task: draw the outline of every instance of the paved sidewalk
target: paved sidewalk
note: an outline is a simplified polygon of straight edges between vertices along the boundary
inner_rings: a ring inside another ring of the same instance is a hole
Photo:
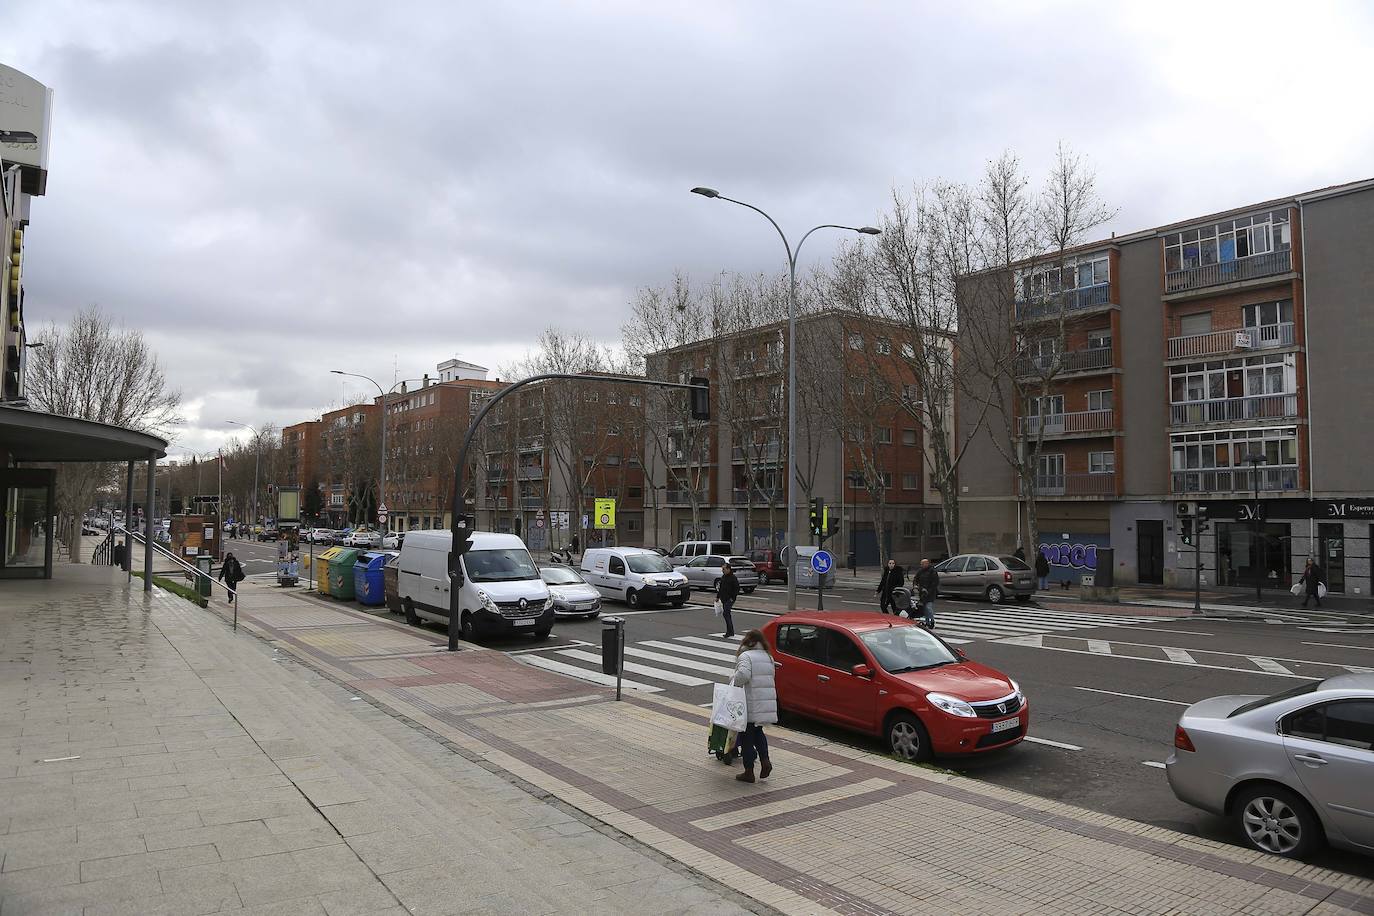
[[[746,901],[557,801],[543,798],[445,746],[438,736],[407,725],[247,632],[233,634],[222,619],[177,597],[128,592],[117,569],[65,566],[53,582],[7,582],[0,586],[0,914],[210,913],[231,910],[284,914],[497,913],[744,913]],[[339,616],[292,600],[286,623],[298,627],[337,623]],[[348,627],[330,627],[329,644],[350,652]],[[369,627],[367,645],[383,648],[390,633]]]

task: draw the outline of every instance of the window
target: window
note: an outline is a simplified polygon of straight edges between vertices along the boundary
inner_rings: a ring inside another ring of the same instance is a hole
[[[942,519],[930,520],[929,527],[929,535],[932,537],[944,537],[944,523]]]
[[[866,391],[866,382],[862,379],[853,379],[850,384],[850,389],[852,394],[860,396],[864,395]]]
[[[629,407],[640,407],[642,402],[640,396],[629,396]]]
[[[1089,474],[1110,474],[1114,473],[1114,451],[1089,452]]]
[[[961,556],[947,561],[937,567],[938,571],[942,573],[959,573],[964,571],[969,558]]]
[[[1065,472],[1065,456],[1061,454],[1042,454],[1037,457],[1037,476],[1039,485],[1061,486]]]
[[[891,342],[888,338],[878,337],[875,342],[875,349],[878,354],[883,355],[891,355]]]
[[[917,430],[913,428],[904,428],[902,435],[902,444],[906,446],[914,446],[918,444]]]
[[[1374,700],[1345,700],[1312,706],[1290,714],[1284,718],[1281,724],[1281,731],[1287,736],[1329,743],[1361,750],[1374,750]]]
[[[915,353],[914,346],[910,343],[902,343],[900,352],[903,357],[907,359],[915,359]]]
[[[1058,416],[1064,413],[1065,400],[1063,395],[1049,395],[1039,398],[1030,398],[1027,404],[1027,415],[1034,417],[1044,415],[1050,417]]]
[[[921,536],[921,527],[918,521],[905,520],[902,524],[902,537],[905,539],[913,539]]]
[[[876,442],[879,444],[892,444],[892,429],[887,427],[883,427],[876,430]]]
[[[868,664],[862,652],[850,637],[846,634],[836,630],[825,628],[824,635],[827,653],[826,664],[830,667],[849,672],[855,665]]]
[[[818,663],[824,663],[824,644],[816,626],[792,624],[779,627],[776,647],[779,651],[794,657]]]
[[[1088,332],[1088,349],[1109,349],[1112,345],[1112,336],[1109,329],[1097,330]]]
[[[1037,266],[1018,274],[1018,288],[1021,300],[1026,301],[1057,295],[1062,291],[1071,291],[1106,285],[1109,281],[1109,259],[1106,253],[1075,258],[1069,258],[1061,263]]]
[[[917,387],[913,384],[903,384],[901,388],[901,396],[903,401],[914,403],[919,400]]]
[[[902,488],[905,490],[917,490],[919,487],[919,478],[917,474],[913,473],[903,473],[902,478]]]
[[[642,498],[643,494],[642,487],[631,486],[627,488],[627,497],[633,499]]]
[[[1250,328],[1262,327],[1294,323],[1292,299],[1286,299],[1280,301],[1247,305],[1243,307],[1243,322],[1245,327]]]
[[[609,560],[608,570],[611,575],[625,575],[625,566],[624,562],[620,557],[612,556]]]
[[[1275,250],[1285,250],[1291,247],[1291,228],[1288,210],[1283,209],[1226,220],[1219,223],[1166,235],[1163,240],[1166,271],[1185,270],[1218,263],[1225,263]]]
[[[866,442],[867,440],[866,430],[857,428],[850,431],[850,441],[858,443]]]
[[[879,472],[883,489],[892,489],[892,475],[888,472]]]
[[[1103,390],[1091,391],[1087,393],[1088,410],[1108,410],[1112,409],[1113,403],[1112,395],[1113,393],[1111,389],[1105,389]]]
[[[988,571],[989,567],[987,559],[981,556],[970,556],[964,571],[969,573],[982,572]]]
[[[1195,336],[1210,333],[1212,329],[1212,312],[1204,312],[1185,315],[1179,317],[1179,336]]]
[[[625,524],[627,532],[639,532],[642,528],[642,524],[640,519],[632,516],[627,516],[625,519]]]
[[[609,455],[606,459],[607,466],[615,467],[621,465],[623,459],[618,455]]]
[[[864,347],[864,342],[862,334],[850,334],[848,339],[849,349],[857,351],[862,351]]]

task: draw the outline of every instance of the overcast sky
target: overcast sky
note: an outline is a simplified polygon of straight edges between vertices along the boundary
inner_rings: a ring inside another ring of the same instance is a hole
[[[1374,174],[1374,118],[1370,118],[1368,49],[1374,46],[1374,8],[1366,3],[966,3],[742,3],[508,3],[318,0],[0,0],[0,59],[55,89],[48,195],[34,202],[26,265],[27,319],[36,326],[93,303],[150,337],[186,402],[179,446],[210,450],[232,433],[225,420],[289,425],[371,389],[327,374],[336,367],[390,380],[419,376],[452,355],[495,368],[527,352],[543,327],[556,324],[615,342],[636,287],[667,282],[677,267],[703,282],[721,270],[753,272],[783,269],[781,245],[759,216],[686,193],[700,183],[763,206],[796,236],[817,222],[873,222],[895,186],[937,178],[974,181],[986,161],[1010,147],[1039,176],[1061,139],[1092,160],[1102,196],[1121,213],[1107,229],[1122,232]],[[838,239],[818,233],[802,260],[826,259]]]

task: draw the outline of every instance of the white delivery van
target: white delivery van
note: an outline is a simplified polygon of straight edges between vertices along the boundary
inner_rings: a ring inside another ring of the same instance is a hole
[[[679,542],[669,553],[667,559],[674,567],[686,565],[698,556],[712,555],[731,556],[734,552],[729,541],[718,541],[698,540]]]
[[[654,551],[641,548],[613,548],[589,548],[583,555],[581,569],[583,578],[604,597],[624,601],[633,608],[648,605],[669,603],[675,607],[682,607],[690,593],[686,576],[674,569],[667,559]]]
[[[523,541],[515,535],[473,531],[470,550],[463,556],[464,581],[459,598],[461,638],[472,642],[485,635],[509,635],[529,632],[538,638],[547,638],[554,624],[554,601]],[[408,623],[418,624],[421,618],[447,624],[449,616],[450,581],[448,574],[448,556],[452,546],[451,530],[412,530],[407,533],[401,548],[397,583],[398,595]]]

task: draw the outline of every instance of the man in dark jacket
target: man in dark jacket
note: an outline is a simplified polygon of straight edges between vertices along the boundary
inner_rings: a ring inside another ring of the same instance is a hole
[[[1048,578],[1050,571],[1050,565],[1047,558],[1043,552],[1037,551],[1034,567],[1037,578],[1038,577],[1040,590],[1046,590],[1048,587]]]
[[[905,583],[905,573],[903,568],[896,563],[895,559],[889,559],[880,579],[877,590],[880,597],[880,612],[887,614],[889,606],[893,607],[894,613],[897,613],[892,597],[892,591],[897,588],[903,587]]]
[[[238,584],[246,577],[241,565],[231,552],[225,556],[218,578],[226,583],[229,589],[229,601],[234,602]]]
[[[1300,581],[1305,587],[1302,606],[1306,608],[1309,600],[1316,600],[1316,607],[1321,607],[1320,587],[1325,583],[1324,573],[1313,558],[1309,557]]]
[[[723,609],[723,617],[726,627],[725,638],[732,638],[734,634],[732,615],[732,609],[740,591],[739,581],[732,567],[727,563],[723,568],[717,587],[717,598]]]
[[[933,630],[935,626],[934,611],[939,585],[939,576],[937,570],[931,564],[929,559],[922,559],[920,567],[913,578],[917,589],[917,604],[912,611],[912,618],[915,619],[916,608],[919,608],[924,617],[924,621],[927,628]]]

